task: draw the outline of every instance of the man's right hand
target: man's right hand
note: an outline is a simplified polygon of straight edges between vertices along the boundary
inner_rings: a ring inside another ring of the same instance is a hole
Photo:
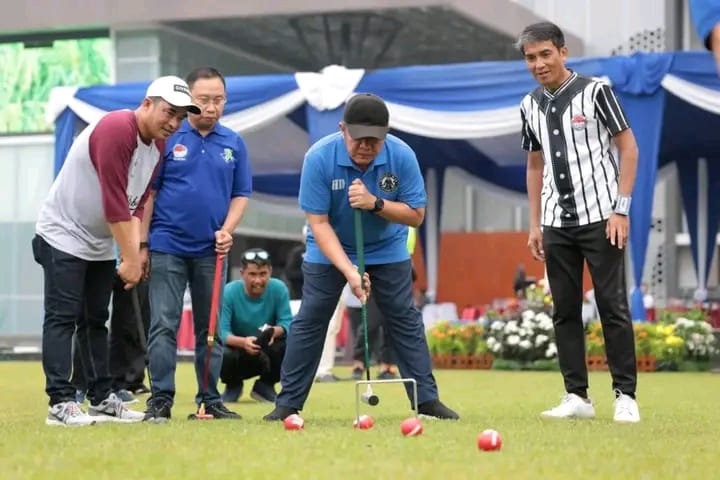
[[[359,272],[357,270],[353,270],[346,278],[347,281],[353,293],[363,304],[366,303],[368,297],[369,297],[371,289],[371,285],[369,275],[366,271],[364,274],[364,278],[365,290],[363,287],[360,276]]]
[[[242,348],[245,352],[251,355],[257,355],[261,352],[261,348],[255,343],[257,339],[255,336],[250,336],[248,337],[243,337]]]
[[[121,260],[120,264],[117,271],[118,276],[122,279],[125,284],[125,289],[128,290],[132,288],[139,283],[143,275],[143,266],[141,262],[129,262],[125,260]]]
[[[532,254],[535,259],[541,261],[545,261],[543,246],[543,235],[540,227],[531,227],[530,230],[528,242],[528,247]]]

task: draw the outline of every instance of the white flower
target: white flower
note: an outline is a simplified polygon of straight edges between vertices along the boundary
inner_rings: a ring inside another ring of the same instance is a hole
[[[532,332],[532,330],[521,327],[518,330],[518,334],[520,337],[524,337],[529,336]]]
[[[499,320],[494,320],[489,328],[493,331],[499,331],[503,329],[504,327],[504,322]]]
[[[519,342],[519,347],[524,350],[527,350],[531,348],[532,347],[532,343],[529,340],[525,339]]]
[[[508,335],[507,341],[508,345],[513,345],[513,346],[518,344],[520,340],[520,337],[517,335],[510,335],[509,337]]]
[[[490,347],[492,352],[496,353],[500,351],[502,346],[501,345],[500,343],[497,343]]]
[[[535,313],[531,310],[525,310],[522,314],[522,322],[531,321],[535,318]]]
[[[496,344],[499,342],[493,337],[489,337],[486,342],[488,347],[491,348]]]
[[[518,331],[518,326],[517,321],[513,320],[507,322],[504,329],[506,333],[514,333]]]
[[[542,345],[549,340],[549,337],[548,336],[543,334],[539,334],[535,339],[535,346],[538,347]]]
[[[557,348],[554,342],[551,342],[548,346],[545,353],[545,357],[550,359],[555,357],[557,353]]]

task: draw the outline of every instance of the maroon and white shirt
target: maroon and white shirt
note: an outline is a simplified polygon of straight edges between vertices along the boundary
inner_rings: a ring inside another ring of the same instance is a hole
[[[113,237],[108,223],[130,221],[132,216],[142,219],[145,202],[148,196],[150,183],[157,172],[164,148],[164,142],[156,141],[144,142],[140,137],[134,110],[120,110],[106,114],[97,122],[86,127],[74,142],[59,174],[55,180],[41,209],[36,226],[36,233],[56,249],[88,261],[114,260],[116,256]]]

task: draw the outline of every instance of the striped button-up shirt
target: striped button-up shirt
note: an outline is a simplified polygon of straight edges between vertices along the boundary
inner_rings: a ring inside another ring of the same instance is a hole
[[[525,96],[521,103],[522,131],[522,148],[527,151],[542,151],[544,156],[543,185],[541,195],[541,225],[553,227],[568,227],[586,225],[605,220],[612,214],[618,193],[618,155],[612,137],[629,127],[628,121],[611,88],[606,83],[571,72],[569,78],[552,94],[541,86]]]

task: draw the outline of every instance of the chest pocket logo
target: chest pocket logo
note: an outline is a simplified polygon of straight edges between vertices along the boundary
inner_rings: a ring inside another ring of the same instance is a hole
[[[187,157],[188,150],[186,146],[182,144],[176,144],[173,148],[172,153],[173,151],[173,160],[178,161],[182,161],[186,160],[186,155]]]
[[[389,193],[394,192],[397,190],[399,183],[398,177],[394,173],[387,172],[382,175],[378,183],[379,188],[384,192]]]
[[[223,159],[226,163],[230,163],[235,161],[233,150],[230,148],[225,148],[221,154],[221,155]]]
[[[333,179],[331,183],[331,190],[335,191],[344,189],[345,185],[345,180],[343,179]]]

